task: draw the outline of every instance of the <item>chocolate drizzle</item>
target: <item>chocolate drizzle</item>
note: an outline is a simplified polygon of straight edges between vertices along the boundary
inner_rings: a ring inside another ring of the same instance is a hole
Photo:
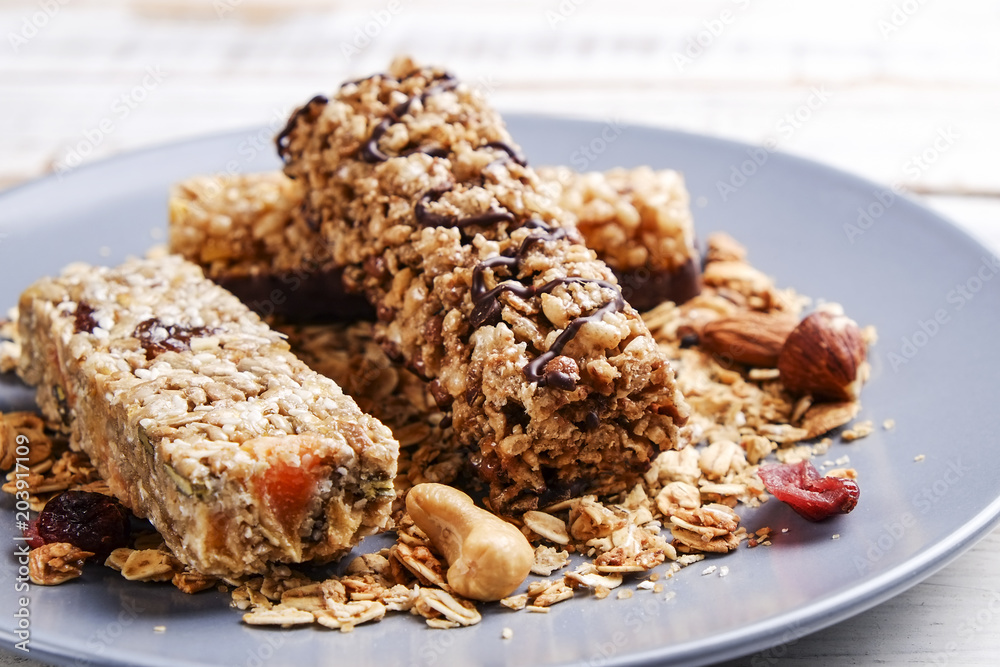
[[[383,73],[377,73],[370,76],[344,82],[340,86],[341,90],[349,86],[358,85],[370,80],[381,79],[395,82],[397,79],[389,74]]]
[[[451,187],[433,189],[424,194],[415,206],[414,213],[418,222],[425,227],[438,227],[461,228],[474,225],[481,225],[485,226],[504,222],[513,223],[516,219],[514,215],[508,211],[490,211],[461,218],[434,213],[427,209],[427,204],[438,201],[442,195],[450,191]]]
[[[278,153],[282,160],[287,162],[287,154],[290,147],[289,142],[289,138],[301,118],[308,114],[312,114],[315,106],[323,107],[328,103],[328,99],[322,95],[316,95],[304,105],[296,110],[290,117],[284,128],[275,138],[275,142]]]
[[[585,323],[601,321],[606,314],[620,311],[624,308],[625,302],[615,286],[604,281],[596,280],[586,281],[580,278],[579,282],[593,282],[603,287],[616,290],[616,296],[610,301],[606,303],[591,315],[576,318],[559,334],[549,349],[527,364],[524,369],[525,376],[530,381],[537,381],[540,386],[545,386],[546,377],[544,373],[545,366],[560,353],[563,349],[576,335]]]
[[[402,117],[409,113],[414,102],[419,100],[423,105],[429,97],[455,88],[459,84],[450,74],[444,73],[434,79],[434,84],[428,87],[421,94],[412,96],[389,111],[387,115],[383,117],[371,132],[367,140],[363,142],[358,151],[358,158],[367,163],[372,164],[388,160],[390,156],[385,153],[379,148],[378,143],[390,126],[400,121]],[[427,152],[441,158],[442,149],[433,146],[426,151],[418,148],[415,152]]]
[[[501,141],[494,141],[483,144],[483,147],[496,149],[505,152],[508,156],[510,160],[523,167],[527,167],[527,160],[520,151],[506,143]]]
[[[564,373],[553,373],[551,377],[545,371],[546,365],[562,352],[564,348],[577,334],[585,323],[601,321],[605,314],[621,311],[626,305],[617,286],[603,280],[574,277],[556,278],[538,287],[525,285],[515,280],[505,280],[492,289],[486,290],[484,272],[488,269],[506,268],[513,272],[524,258],[531,245],[537,242],[558,240],[567,237],[566,227],[553,230],[541,221],[532,220],[525,224],[542,232],[526,237],[514,253],[505,253],[483,261],[474,268],[471,287],[473,306],[470,322],[474,328],[500,323],[503,308],[498,297],[506,291],[524,299],[550,292],[560,285],[592,283],[615,292],[615,297],[590,315],[576,318],[559,334],[549,349],[527,364],[524,369],[525,377],[532,382],[538,382],[539,386],[551,385],[564,390],[575,389],[575,382]]]

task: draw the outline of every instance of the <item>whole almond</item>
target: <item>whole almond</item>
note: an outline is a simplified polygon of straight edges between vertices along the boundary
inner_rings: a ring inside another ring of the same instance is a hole
[[[779,356],[778,365],[781,380],[787,390],[795,395],[811,394],[814,398],[835,401],[852,401],[857,399],[863,382],[862,370],[866,358],[867,348],[858,325],[845,315],[833,312],[817,311],[805,318],[789,336]]]
[[[794,317],[784,314],[773,314],[750,311],[733,316],[714,320],[703,326],[700,336],[701,347],[723,359],[730,359],[738,363],[752,366],[773,368],[777,365],[779,354],[788,336],[797,325],[797,321]]]

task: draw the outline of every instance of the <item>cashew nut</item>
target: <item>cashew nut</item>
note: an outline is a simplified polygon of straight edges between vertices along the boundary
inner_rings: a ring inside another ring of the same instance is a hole
[[[502,599],[512,594],[526,578],[534,562],[534,551],[529,542],[517,528],[489,512],[477,507],[468,495],[452,487],[435,483],[420,483],[411,488],[406,499],[406,507],[415,524],[427,534],[434,546],[441,551],[448,563],[447,582],[455,592],[467,598],[485,601]]]

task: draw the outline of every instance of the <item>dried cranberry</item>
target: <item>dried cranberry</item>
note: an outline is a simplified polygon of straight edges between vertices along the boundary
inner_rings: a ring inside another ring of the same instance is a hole
[[[66,542],[86,551],[93,552],[98,558],[105,559],[114,549],[126,546],[131,532],[129,513],[116,499],[102,494],[83,491],[67,491],[48,501],[37,520],[37,534],[45,543]]]
[[[38,533],[38,518],[28,521],[27,526],[23,532],[23,535],[29,547],[33,549],[43,546],[45,542]]]
[[[793,464],[779,464],[763,466],[758,470],[758,475],[769,492],[809,521],[820,521],[839,513],[847,514],[856,507],[860,493],[860,488],[856,482],[849,479],[822,476],[808,460]]]

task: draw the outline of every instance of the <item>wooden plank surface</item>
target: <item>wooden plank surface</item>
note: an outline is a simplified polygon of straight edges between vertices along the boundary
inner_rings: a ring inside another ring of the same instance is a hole
[[[530,1],[384,0],[0,0],[0,189],[56,169],[139,147],[235,128],[275,123],[313,93],[332,89],[340,80],[382,69],[394,54],[405,53],[445,65],[488,91],[500,109],[651,124],[760,143],[776,139],[782,150],[810,157],[885,183],[899,183],[1000,254],[1000,173],[994,158],[1000,143],[1000,3],[987,1],[861,0],[821,3],[786,0],[716,0],[711,2],[562,0]],[[1000,532],[994,533],[935,576],[894,599],[843,623],[727,665],[994,665],[1000,649]],[[38,664],[0,653],[0,667]]]

